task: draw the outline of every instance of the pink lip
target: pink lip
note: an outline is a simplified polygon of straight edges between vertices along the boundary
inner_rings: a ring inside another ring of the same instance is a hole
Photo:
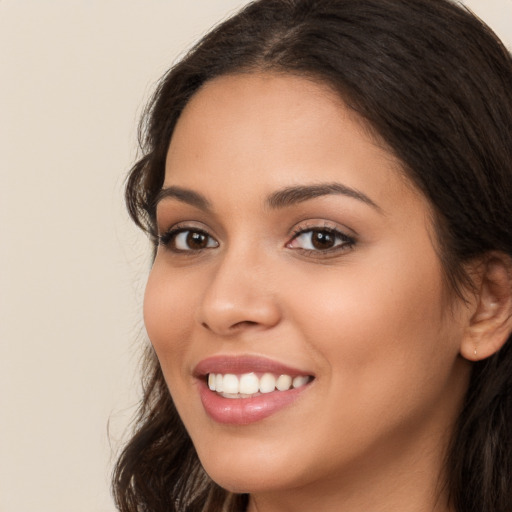
[[[206,382],[206,375],[210,373],[226,373],[241,374],[250,372],[263,373],[286,374],[292,376],[307,375],[311,374],[265,358],[246,356],[234,357],[216,356],[202,361],[194,369],[194,375],[199,379],[199,392],[202,404],[208,416],[218,423],[236,425],[245,425],[262,420],[276,413],[296,401],[299,396],[310,386],[308,385],[286,391],[276,391],[247,398],[234,399],[230,398],[225,398],[209,389]]]
[[[275,361],[261,357],[249,356],[214,356],[203,360],[196,366],[193,373],[197,377],[207,376],[210,373],[220,373],[224,374],[228,373],[237,374],[237,375],[250,372],[261,373],[269,372],[279,375],[286,374],[292,377],[300,375],[311,375],[310,371],[304,370],[296,369]]]

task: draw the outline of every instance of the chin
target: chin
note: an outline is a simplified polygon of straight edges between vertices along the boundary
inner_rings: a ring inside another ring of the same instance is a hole
[[[219,468],[206,469],[208,474],[213,481],[223,488],[231,492],[239,494],[246,493],[250,494],[259,493],[265,493],[279,490],[284,488],[293,487],[292,482],[282,478],[282,471],[269,468],[264,469],[260,467],[250,466],[242,467],[236,466],[229,470],[224,466]]]
[[[291,485],[300,476],[294,471],[289,470],[294,467],[297,469],[297,462],[291,463],[290,454],[272,448],[260,440],[251,447],[252,443],[239,443],[236,438],[222,447],[219,442],[215,450],[208,449],[204,450],[198,449],[198,455],[203,466],[210,478],[223,488],[234,493],[250,493],[271,491]]]

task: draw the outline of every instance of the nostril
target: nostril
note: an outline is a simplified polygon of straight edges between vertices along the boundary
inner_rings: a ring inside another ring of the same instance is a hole
[[[241,321],[231,326],[232,329],[242,328],[243,327],[247,327],[255,325],[259,324],[258,323],[254,321]]]
[[[258,325],[258,322],[252,321],[240,321],[230,326],[229,329],[230,331],[237,330],[241,329],[245,327],[249,327]],[[210,326],[205,322],[201,322],[201,326],[208,330],[212,330]]]

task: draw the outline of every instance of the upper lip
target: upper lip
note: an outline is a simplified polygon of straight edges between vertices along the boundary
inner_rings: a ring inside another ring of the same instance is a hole
[[[228,374],[242,374],[251,372],[266,373],[271,373],[279,375],[286,374],[292,377],[299,376],[312,376],[311,372],[295,368],[267,358],[259,356],[242,355],[238,356],[226,355],[216,355],[218,356],[209,357],[200,361],[195,367],[193,372],[195,377],[203,377],[211,373]]]

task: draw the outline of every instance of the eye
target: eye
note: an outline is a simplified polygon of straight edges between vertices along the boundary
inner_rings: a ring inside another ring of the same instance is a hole
[[[288,248],[297,249],[301,249],[306,251],[327,252],[344,248],[348,249],[355,244],[355,240],[336,229],[324,227],[318,228],[310,228],[298,231],[287,245]]]
[[[219,243],[205,231],[197,229],[178,228],[172,229],[159,237],[159,243],[176,252],[189,252],[200,251],[206,249],[219,247]]]

